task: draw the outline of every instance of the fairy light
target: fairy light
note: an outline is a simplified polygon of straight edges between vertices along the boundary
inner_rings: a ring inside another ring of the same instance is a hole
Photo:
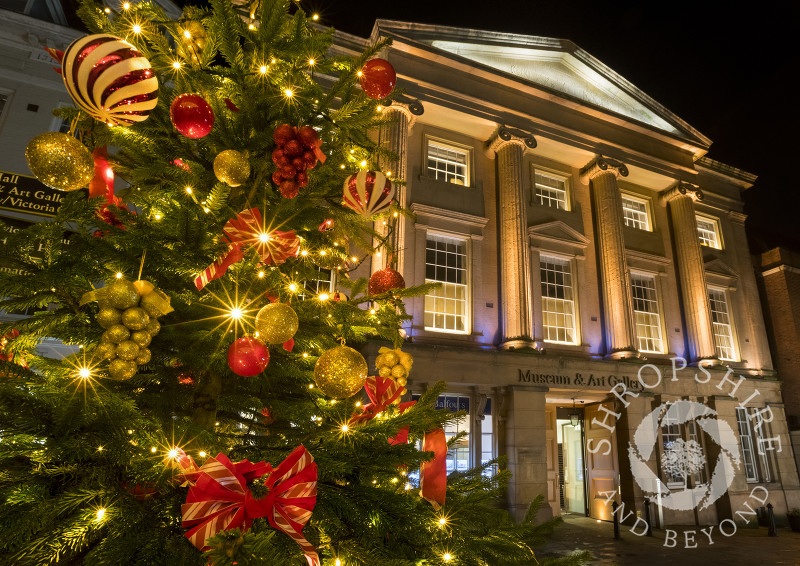
[[[320,15],[316,13],[312,15],[312,20],[317,21],[319,20]],[[338,562],[339,562],[337,558],[337,562],[336,566],[339,566]]]
[[[453,558],[452,557],[450,553],[444,553],[442,557],[444,561],[449,561]]]
[[[205,458],[206,457],[206,453],[205,451],[201,451],[200,450],[199,455],[201,458]]]
[[[395,218],[398,217],[398,213],[396,212],[394,212],[393,215]]]
[[[307,256],[309,252],[306,250],[302,250],[300,253],[301,256]]]
[[[315,61],[313,58],[310,58],[308,61],[309,66],[314,66],[316,62]]]
[[[276,63],[276,59],[274,58],[271,59],[271,64],[275,64]]]
[[[326,293],[322,293],[318,295],[318,299],[321,301],[325,301],[329,299],[331,297]]]
[[[391,483],[397,483],[399,481],[397,477],[393,477],[391,480]]]
[[[385,175],[386,177],[390,177],[392,173],[390,172],[392,171],[386,171]]]
[[[404,487],[405,490],[407,491],[411,489],[412,488],[412,484],[408,483],[406,483]]]
[[[369,313],[372,315],[374,315],[376,313],[375,309],[370,309]]]
[[[100,446],[98,446],[97,450],[98,452],[102,452],[104,448],[102,445]]]
[[[154,216],[154,217],[156,220],[160,220],[162,217],[163,216],[159,213],[155,213]]]
[[[296,283],[292,283],[288,285],[288,290],[293,293],[297,291],[298,287]]]
[[[255,30],[255,25],[251,23],[252,24],[249,24],[248,28],[251,30]]]
[[[341,164],[340,167],[340,169],[345,169],[345,165],[343,164]]]
[[[179,453],[177,448],[173,447],[167,452],[167,456],[171,459],[175,459],[177,458]]]
[[[359,401],[355,403],[355,407],[360,407],[362,403]]]
[[[347,424],[343,424],[341,427],[341,431],[345,433],[346,433],[349,431],[349,427]]]
[[[206,207],[203,208],[203,209],[205,213],[209,213],[210,211],[210,209]]]
[[[101,508],[96,511],[96,521],[102,521],[106,513],[106,509],[105,508]]]
[[[447,519],[444,517],[442,517],[438,520],[438,524],[441,526],[445,526],[447,522]]]
[[[239,320],[243,317],[243,312],[241,308],[237,306],[233,306],[230,310],[228,314],[229,317],[235,320]]]
[[[365,167],[367,166],[367,162],[366,160],[362,160],[360,164],[361,167]]]
[[[104,11],[105,13],[109,14],[111,12],[110,8],[105,8]]]
[[[186,193],[191,195],[193,192],[192,188],[189,186],[188,185],[185,189]]]
[[[359,258],[356,256],[352,256],[352,261],[357,262]]]
[[[284,95],[288,98],[294,97],[293,96],[294,94],[292,90],[293,89],[287,88],[284,91]]]
[[[309,384],[308,387],[309,389],[313,389],[314,388],[314,384]]]
[[[157,447],[153,446],[152,448],[151,446],[151,450],[150,448],[151,453],[156,453],[157,451]]]
[[[382,112],[383,108],[380,104],[376,109],[378,113]]]
[[[259,241],[263,243],[265,243],[269,241],[270,239],[270,237],[268,233],[260,233],[258,236]]]
[[[302,355],[303,358],[306,358],[310,355],[306,352],[303,352]]]
[[[327,255],[327,254],[326,250],[322,250],[319,252],[321,256],[323,256]]]
[[[91,370],[87,367],[80,367],[77,372],[78,377],[82,379],[89,379],[91,376]]]
[[[132,31],[137,34],[139,34],[142,30],[141,26],[139,24],[135,24],[132,28]]]
[[[267,72],[268,67],[265,65],[261,65],[259,68],[259,70],[261,74],[266,74]]]
[[[172,64],[173,68],[176,69],[176,70],[181,68],[181,62],[176,60]]]
[[[124,275],[120,272],[117,272],[115,275],[115,276],[117,279],[121,279],[123,276]]]
[[[263,271],[259,271],[258,273],[258,277],[260,278],[264,278],[265,274],[265,272]]]
[[[360,77],[363,75],[362,71],[359,70],[357,73],[357,76]]]
[[[124,10],[129,10],[131,6],[129,2],[125,2],[122,6]]]
[[[191,39],[191,32],[187,29],[183,31],[183,34],[186,40]]]

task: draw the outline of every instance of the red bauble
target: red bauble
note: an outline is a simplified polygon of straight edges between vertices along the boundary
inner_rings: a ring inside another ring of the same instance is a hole
[[[406,285],[404,279],[400,273],[391,268],[386,268],[373,273],[369,280],[368,289],[370,295],[375,295],[385,293],[393,289],[403,289]]]
[[[321,141],[318,134],[314,128],[307,126],[302,126],[297,133],[297,137],[300,141],[305,147],[310,148],[317,147],[321,145]]]
[[[394,89],[396,82],[396,73],[393,67],[387,60],[376,58],[367,62],[361,70],[360,83],[367,96],[373,99],[379,100],[388,96]]]
[[[301,171],[296,174],[295,180],[300,188],[304,187],[308,185],[309,179],[307,173]]]
[[[196,94],[182,94],[175,98],[170,107],[170,117],[175,128],[184,136],[195,139],[202,138],[212,131],[214,120],[214,114],[210,105],[200,96]]]
[[[280,185],[283,182],[284,178],[280,170],[276,170],[272,175],[272,180],[276,185]]]
[[[299,188],[297,182],[290,180],[284,180],[280,185],[280,191],[283,197],[288,198],[295,198],[299,193]]]
[[[285,156],[292,158],[301,155],[303,151],[302,145],[299,141],[295,139],[291,139],[285,143],[283,148]]]
[[[228,364],[231,370],[238,375],[246,377],[254,376],[260,373],[267,367],[270,357],[268,348],[260,341],[253,337],[243,337],[231,344],[228,353]]]
[[[275,129],[273,136],[275,143],[280,146],[286,144],[289,140],[294,139],[295,135],[294,129],[288,124],[282,124]]]

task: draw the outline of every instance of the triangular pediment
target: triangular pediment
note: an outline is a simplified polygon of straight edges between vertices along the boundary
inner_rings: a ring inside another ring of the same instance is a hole
[[[528,227],[529,237],[568,245],[583,248],[587,246],[589,242],[588,238],[562,221],[552,221]]]
[[[706,273],[723,277],[735,279],[738,278],[738,272],[726,262],[719,258],[713,258],[705,261],[705,267]]]
[[[393,21],[379,20],[375,23],[381,33],[423,44],[473,62],[481,66],[516,77],[554,94],[634,121],[673,135],[689,138],[703,144],[710,144],[710,140],[610,68],[570,41],[543,37]]]

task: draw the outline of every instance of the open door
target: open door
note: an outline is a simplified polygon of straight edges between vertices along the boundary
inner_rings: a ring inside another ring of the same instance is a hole
[[[545,413],[546,423],[546,440],[547,482],[547,498],[554,515],[560,515],[560,495],[559,482],[558,449],[556,415],[556,407],[552,405],[546,405]]]
[[[585,405],[585,422],[587,473],[587,489],[589,497],[589,511],[592,518],[604,520],[612,520],[611,503],[607,503],[608,497],[607,492],[618,490],[619,483],[619,467],[617,453],[616,435],[600,424],[594,424],[593,421],[604,422],[605,411],[601,412],[599,408],[601,403]],[[605,420],[610,426],[614,424],[613,417]],[[613,410],[613,404],[605,403],[607,409]]]

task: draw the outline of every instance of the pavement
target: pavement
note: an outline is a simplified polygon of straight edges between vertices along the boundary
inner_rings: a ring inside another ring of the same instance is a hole
[[[701,527],[673,527],[674,534],[663,530],[653,530],[653,537],[637,536],[630,531],[630,527],[621,524],[621,540],[614,540],[612,523],[599,521],[581,516],[565,515],[564,522],[554,533],[545,545],[537,548],[537,557],[564,556],[577,551],[587,550],[593,555],[592,566],[631,566],[635,565],[658,566],[730,566],[741,565],[754,566],[781,565],[800,566],[800,533],[793,532],[788,528],[778,528],[778,537],[769,537],[767,527],[751,528],[738,527],[733,534],[728,526],[725,536],[719,532],[719,527],[704,527],[711,535],[711,542],[706,534],[700,531]]]

